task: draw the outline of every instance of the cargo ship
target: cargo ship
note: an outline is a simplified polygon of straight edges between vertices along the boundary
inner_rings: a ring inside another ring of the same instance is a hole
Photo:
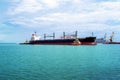
[[[114,33],[113,31],[110,37],[108,42],[107,40],[104,44],[120,44],[120,42],[115,42],[113,41]]]
[[[71,35],[66,35],[64,31],[63,34],[63,36],[61,38],[57,39],[55,39],[55,34],[54,32],[52,36],[46,36],[48,35],[44,34],[44,39],[40,39],[40,37],[36,35],[36,31],[34,34],[33,33],[30,41],[26,41],[25,43],[21,43],[19,44],[24,44],[39,45],[96,45],[95,38],[96,40],[96,37],[90,36],[91,37],[79,38],[77,36],[77,32],[76,30],[75,34]],[[48,37],[52,37],[52,39],[45,39]]]

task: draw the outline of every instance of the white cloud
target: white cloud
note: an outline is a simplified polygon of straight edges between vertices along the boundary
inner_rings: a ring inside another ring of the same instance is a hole
[[[47,7],[48,8],[57,8],[59,5],[61,0],[42,0],[42,1]]]
[[[1,40],[9,39],[14,37],[17,36],[24,35],[23,38],[20,38],[22,41],[25,35],[28,36],[29,33],[32,33],[32,31],[37,30],[41,33],[44,32],[57,32],[61,33],[62,31],[71,32],[77,30],[81,32],[80,36],[85,36],[92,35],[89,33],[93,32],[100,37],[104,37],[102,36],[104,35],[100,36],[103,32],[103,34],[106,32],[112,33],[110,32],[113,31],[120,32],[120,2],[119,0],[115,1],[110,0],[97,2],[97,0],[54,0],[11,0],[13,1],[8,1],[12,3],[12,4],[9,8],[9,9],[8,13],[3,21],[1,18],[1,22],[8,22],[5,24],[0,24],[3,27],[0,27],[1,31],[0,33]],[[12,34],[7,34],[10,33]],[[10,40],[13,41],[12,39]],[[8,16],[8,20],[7,18]],[[17,23],[17,27],[16,25]],[[5,34],[6,32],[6,36]]]
[[[120,9],[120,2],[102,2],[101,4],[100,2],[100,7],[101,7],[105,10],[109,11],[110,10],[115,11],[119,11]]]
[[[0,28],[2,28],[6,25],[0,22]]]
[[[25,26],[28,27],[26,26],[31,27],[30,25],[34,26],[33,25],[33,22],[34,24],[33,20],[25,17],[16,17],[18,18],[13,18],[8,21],[12,24],[15,24],[23,26]]]
[[[22,0],[10,0],[13,2],[20,2]]]
[[[73,2],[77,4],[81,2],[80,0],[73,0]]]
[[[11,23],[14,24],[18,24],[22,26],[39,27],[40,25],[40,27],[45,25],[48,24],[48,26],[53,24],[57,26],[57,25],[64,24],[77,25],[75,24],[84,25],[90,25],[92,30],[94,28],[96,29],[96,26],[102,25],[104,26],[109,25],[105,23],[110,20],[112,21],[112,20],[116,21],[120,21],[120,2],[118,1],[114,2],[109,1],[105,2],[91,2],[88,0],[83,1],[81,0],[41,0],[43,1],[35,0],[24,0],[19,4],[18,4],[16,8],[13,10],[15,14],[19,13],[20,16],[18,18],[18,16],[14,18],[11,19]],[[67,3],[71,2],[73,4],[64,6],[67,8],[69,6],[73,7],[75,11],[71,12],[68,12],[72,10],[70,8],[66,11],[62,11],[61,13],[61,9],[58,8],[59,7],[63,4],[61,3]],[[23,12],[28,12],[27,14],[30,16],[23,16],[24,13],[20,13]],[[45,11],[47,12],[41,15],[40,16],[41,11],[40,10]],[[30,15],[29,13],[33,12],[36,14],[34,15]],[[95,26],[93,27],[91,25],[91,24]],[[53,11],[50,10],[52,9]],[[57,8],[57,11],[56,9]]]
[[[26,12],[28,12],[28,14],[30,13],[34,13],[42,9],[43,9],[42,6],[43,5],[36,0],[22,0],[21,2],[14,5],[10,10],[11,11],[7,13],[9,13],[14,14],[12,15]]]

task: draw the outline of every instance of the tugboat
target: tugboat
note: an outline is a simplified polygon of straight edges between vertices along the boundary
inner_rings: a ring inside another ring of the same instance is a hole
[[[44,39],[40,39],[40,36],[37,35],[35,31],[34,35],[33,33],[31,39],[30,41],[26,43],[27,42],[23,43],[19,43],[21,44],[25,44],[38,45],[96,45],[95,39],[97,38],[95,37],[91,36],[93,37],[78,38],[77,36],[77,32],[76,30],[75,34],[71,35],[66,35],[64,31],[63,34],[63,36],[59,39],[55,39],[55,34],[54,32],[52,36],[46,36],[48,35],[44,34]],[[48,37],[52,37],[54,39],[45,39]]]

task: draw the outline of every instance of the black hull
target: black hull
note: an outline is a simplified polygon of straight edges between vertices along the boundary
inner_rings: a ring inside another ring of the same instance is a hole
[[[58,39],[46,40],[41,40],[31,41],[28,43],[21,43],[24,44],[32,44],[43,45],[47,44],[52,45],[95,45],[96,44],[95,41],[96,37],[87,37],[85,38],[78,38],[77,40],[80,42],[75,42],[76,39]]]

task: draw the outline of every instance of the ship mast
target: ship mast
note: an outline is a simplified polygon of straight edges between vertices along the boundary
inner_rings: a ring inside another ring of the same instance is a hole
[[[53,37],[51,38],[55,39],[55,34],[54,32],[52,36],[51,36],[44,34],[44,40],[48,37]]]
[[[75,38],[77,38],[78,34],[77,30],[76,32],[75,30]]]
[[[93,38],[94,34],[92,31],[92,36]]]

